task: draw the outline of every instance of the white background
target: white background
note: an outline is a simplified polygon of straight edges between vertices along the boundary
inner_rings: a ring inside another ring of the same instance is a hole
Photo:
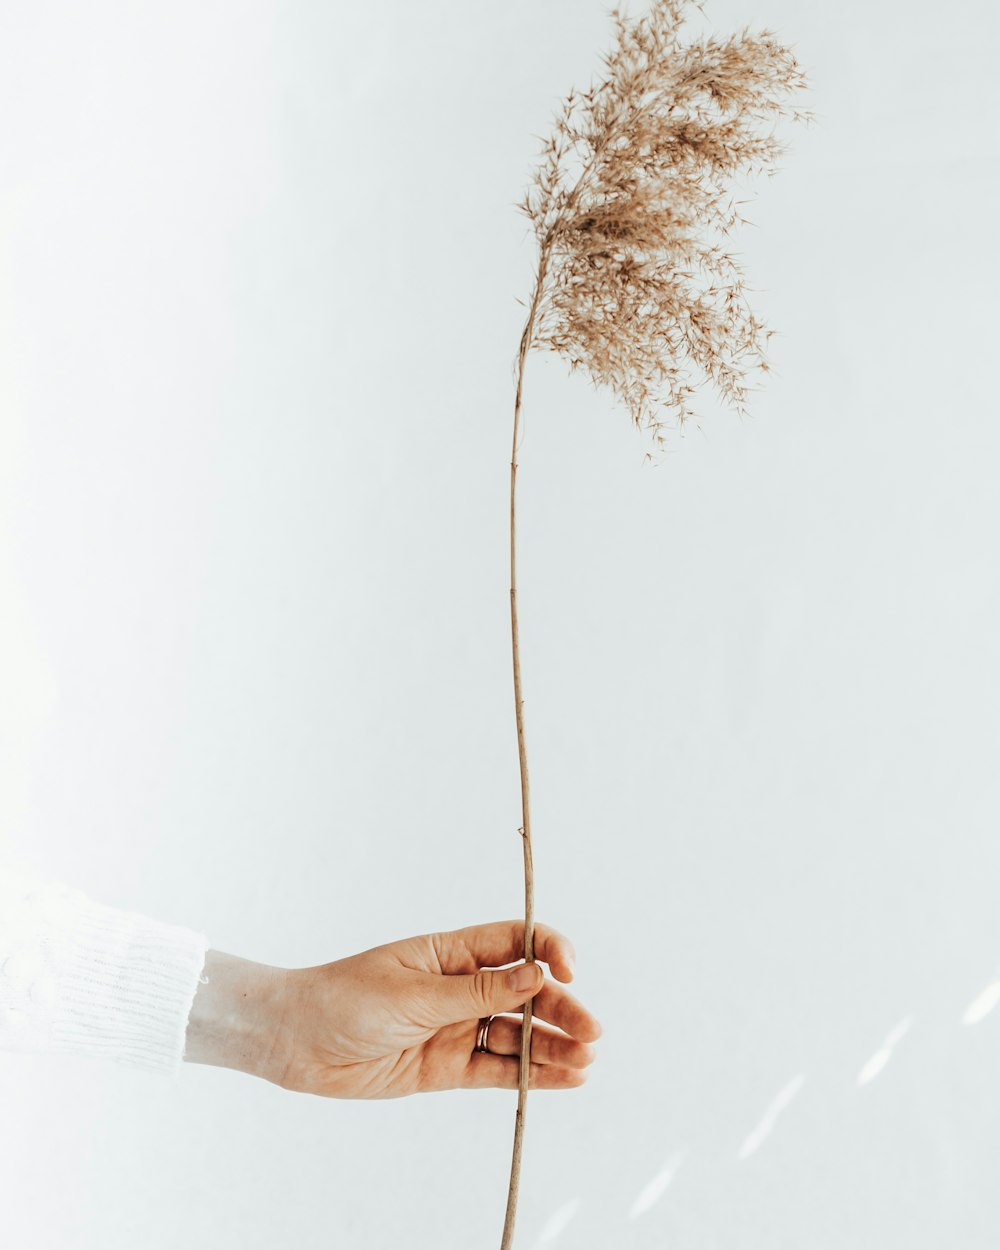
[[[0,825],[6,849],[106,902],[207,931],[215,947],[286,966],[319,963],[406,935],[519,915],[523,891],[508,608],[508,495],[514,359],[533,273],[535,240],[515,206],[562,95],[593,80],[613,29],[601,3],[63,3],[0,1]],[[518,482],[522,643],[539,917],[571,935],[580,953],[575,989],[606,1029],[586,1087],[529,1098],[518,1245],[722,1250],[996,1246],[999,1237],[1000,1011],[963,1025],[963,1012],[1000,974],[997,681],[1000,676],[996,387],[997,11],[995,5],[709,0],[714,29],[773,26],[810,71],[816,127],[797,131],[779,177],[763,183],[737,243],[775,337],[775,374],[745,422],[711,403],[655,469],[617,401],[551,355],[528,358]],[[174,1081],[95,1062],[0,1056],[0,1198],[4,1244],[19,1250],[495,1247],[501,1238],[516,1094],[460,1092],[373,1104],[313,1100],[228,1071],[186,1066]]]

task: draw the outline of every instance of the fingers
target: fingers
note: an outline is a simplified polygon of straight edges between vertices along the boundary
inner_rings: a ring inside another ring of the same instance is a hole
[[[474,973],[485,967],[499,967],[524,959],[524,919],[490,923],[431,935],[442,971],[446,973]],[[569,939],[548,925],[536,923],[533,928],[535,961],[547,963],[557,981],[566,982],[573,980],[575,952]]]
[[[533,997],[532,1016],[551,1023],[571,1037],[583,1042],[593,1042],[599,1039],[602,1033],[602,1027],[595,1017],[575,998],[563,988],[545,980],[540,991]]]
[[[519,1082],[519,1059],[489,1053],[477,1053],[472,1055],[464,1073],[461,1088],[492,1088],[517,1089]],[[565,1089],[577,1087],[586,1082],[588,1073],[583,1069],[531,1062],[529,1069],[528,1089]]]
[[[590,1045],[533,1022],[531,1032],[531,1060],[533,1064],[552,1065],[576,1069],[587,1068],[596,1059],[596,1049]],[[501,1056],[520,1057],[522,1029],[522,1019],[508,1016],[495,1016],[490,1024],[488,1036],[489,1053]]]

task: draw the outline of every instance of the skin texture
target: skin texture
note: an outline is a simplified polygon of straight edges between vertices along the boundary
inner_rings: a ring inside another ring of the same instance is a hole
[[[535,984],[519,991],[510,986],[511,965],[523,950],[524,921],[512,920],[419,936],[380,946],[328,964],[302,969],[280,969],[210,950],[188,1024],[185,1060],[228,1067],[267,1079],[285,1089],[338,1098],[396,1098],[416,1093],[463,1088],[517,1088],[521,1030],[520,1009],[534,996],[529,1089],[568,1089],[584,1084],[602,1030],[595,1017],[563,987],[573,979],[573,946],[566,937],[544,924],[534,925],[536,963],[525,965],[535,973]],[[497,1016],[489,1029],[489,1053],[474,1053],[478,1020],[489,1015]],[[545,978],[540,963],[546,963],[558,984]]]

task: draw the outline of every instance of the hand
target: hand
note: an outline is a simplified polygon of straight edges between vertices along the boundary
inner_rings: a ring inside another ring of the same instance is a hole
[[[199,988],[189,1027],[186,1059],[251,1071],[287,1089],[340,1098],[389,1098],[453,1088],[517,1088],[522,1020],[511,1016],[534,996],[533,1015],[557,1027],[532,1023],[529,1089],[567,1089],[584,1083],[602,1029],[595,1018],[562,987],[546,981],[538,964],[522,965],[535,970],[535,982],[518,991],[509,986],[510,964],[523,952],[524,921],[508,921],[404,939],[319,967],[293,970],[269,969],[211,951],[206,966],[210,986],[215,972],[218,1004]],[[547,925],[535,924],[535,953],[561,983],[573,980],[571,943]],[[495,1014],[489,1033],[490,1053],[474,1053],[478,1020]]]

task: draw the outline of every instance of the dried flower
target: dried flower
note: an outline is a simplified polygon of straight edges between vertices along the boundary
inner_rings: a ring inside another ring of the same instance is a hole
[[[788,105],[806,81],[793,55],[768,32],[682,42],[679,29],[696,0],[655,0],[646,16],[631,23],[613,8],[618,47],[603,59],[607,77],[584,94],[569,93],[527,193],[517,207],[531,219],[539,245],[539,271],[528,350],[557,350],[573,368],[586,367],[596,385],[607,385],[624,401],[637,428],[649,430],[662,447],[665,414],[680,423],[693,414],[692,397],[708,380],[739,413],[746,409],[748,375],[767,368],[765,349],[770,332],[747,304],[740,264],[724,247],[724,238],[741,219],[731,188],[738,176],[769,171],[784,148],[773,127],[780,118],[805,119],[809,115]]]
[[[603,59],[608,75],[583,95],[571,92],[543,149],[544,159],[518,208],[531,219],[540,248],[535,286],[517,357],[510,499],[511,615],[515,705],[521,785],[525,897],[524,959],[534,960],[534,905],[530,796],[524,726],[517,605],[516,550],[516,461],[526,355],[531,350],[553,349],[623,399],[637,428],[651,430],[658,447],[663,447],[664,413],[682,422],[693,414],[690,397],[708,380],[737,411],[745,411],[748,373],[766,368],[765,347],[770,333],[746,302],[742,270],[722,242],[741,218],[729,188],[738,176],[768,170],[783,148],[773,130],[779,117],[806,118],[786,103],[806,82],[792,54],[768,32],[682,42],[678,33],[686,13],[698,0],[654,0],[646,17],[631,23],[612,9],[619,45]],[[511,1250],[515,1225],[531,1054],[532,1001],[523,1006],[514,1146],[501,1250]]]

